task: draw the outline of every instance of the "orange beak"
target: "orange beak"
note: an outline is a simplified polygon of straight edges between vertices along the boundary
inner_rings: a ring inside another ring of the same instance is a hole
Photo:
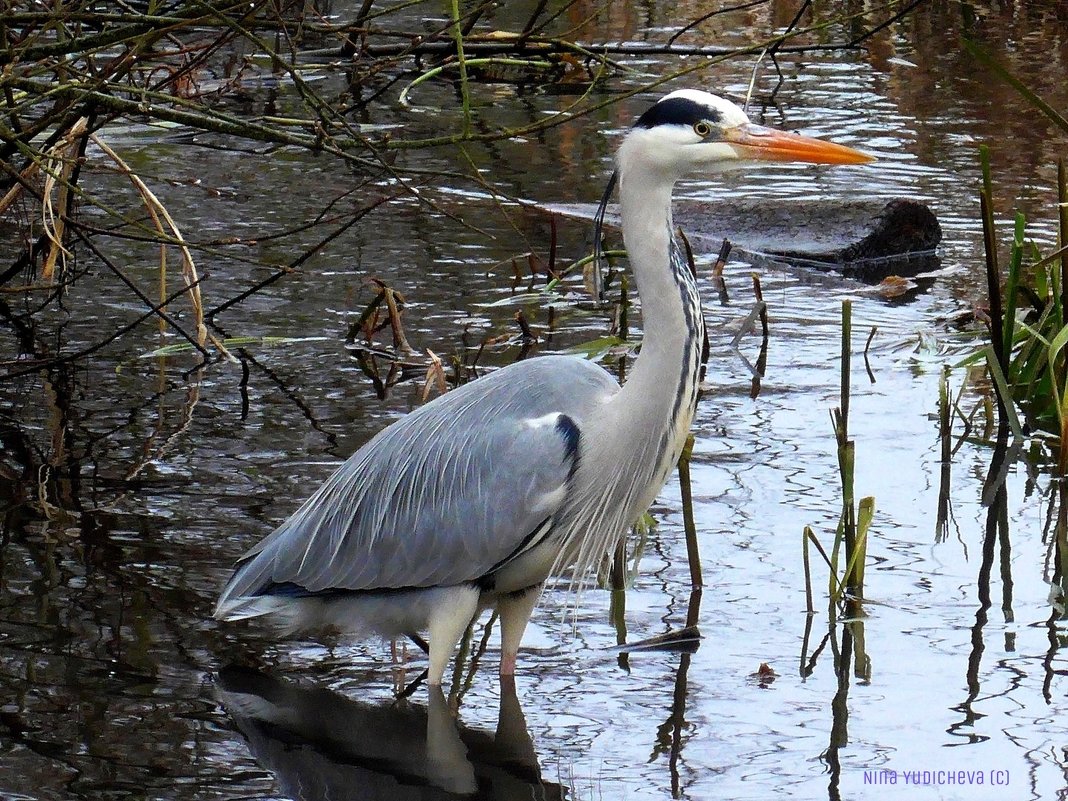
[[[733,146],[743,157],[756,160],[832,164],[861,164],[874,161],[875,157],[845,146],[814,138],[764,127],[751,123],[740,125],[725,132],[724,140]]]

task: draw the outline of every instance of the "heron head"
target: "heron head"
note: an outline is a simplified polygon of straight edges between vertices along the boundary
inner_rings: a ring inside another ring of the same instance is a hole
[[[752,123],[741,108],[726,99],[701,91],[686,89],[669,93],[642,114],[620,148],[618,159],[622,173],[638,162],[674,180],[690,173],[729,169],[758,161],[803,162],[825,164],[859,164],[872,161],[873,157],[848,147],[793,133],[776,130]]]
[[[641,115],[620,146],[616,156],[617,170],[612,174],[594,217],[595,245],[595,264],[600,264],[601,233],[609,200],[617,182],[632,177],[639,186],[651,181],[670,192],[675,181],[690,173],[723,171],[762,161],[828,164],[860,164],[873,161],[874,157],[848,147],[813,138],[769,128],[752,123],[740,107],[728,100],[703,91],[684,89],[666,95]],[[594,271],[597,297],[600,293],[599,269]]]

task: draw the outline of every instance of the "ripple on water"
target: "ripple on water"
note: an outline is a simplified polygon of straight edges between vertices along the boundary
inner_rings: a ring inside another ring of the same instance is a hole
[[[788,78],[774,104],[759,108],[768,86],[759,82],[753,118],[872,150],[880,159],[865,169],[764,168],[683,187],[690,196],[713,200],[739,191],[760,198],[915,197],[931,203],[944,229],[938,278],[904,302],[890,303],[834,276],[759,267],[772,330],[760,393],[729,343],[752,305],[751,265],[728,265],[731,305],[721,308],[705,286],[713,349],[708,391],[696,415],[692,488],[706,585],[700,600],[701,647],[692,655],[642,651],[620,661],[606,593],[590,588],[577,611],[564,588],[550,587],[531,625],[521,658],[517,695],[541,773],[575,798],[704,799],[823,798],[1053,798],[1064,789],[1058,702],[1063,696],[1062,630],[1051,630],[1045,525],[1050,483],[1015,464],[1007,476],[1009,545],[983,566],[987,519],[982,488],[990,453],[982,444],[963,442],[947,476],[951,516],[943,531],[935,526],[942,467],[934,413],[941,366],[972,346],[942,322],[984,297],[976,211],[977,144],[1002,127],[1021,139],[1017,153],[998,152],[998,223],[1007,231],[1017,191],[1043,248],[1056,240],[1049,213],[1043,216],[1044,142],[1028,142],[1012,102],[976,104],[971,87],[989,83],[955,61],[957,22],[934,8],[929,37],[898,30],[886,46],[924,67],[867,63],[856,51],[782,62]],[[221,707],[210,675],[228,662],[252,663],[276,677],[341,693],[344,699],[389,705],[394,689],[426,666],[413,646],[407,668],[394,668],[388,644],[278,643],[253,627],[218,628],[207,616],[232,560],[287,515],[358,444],[420,402],[411,383],[380,403],[345,346],[348,325],[369,300],[363,279],[374,274],[407,295],[411,345],[450,356],[461,351],[460,329],[472,339],[514,330],[514,307],[487,306],[514,293],[510,258],[545,246],[545,221],[509,206],[509,222],[484,197],[457,189],[437,199],[491,234],[490,238],[406,199],[390,205],[323,251],[318,262],[222,315],[231,333],[308,337],[302,342],[258,351],[249,375],[214,364],[199,379],[135,358],[162,343],[151,334],[97,353],[75,395],[68,452],[79,463],[77,520],[23,521],[4,546],[0,672],[7,696],[0,718],[11,734],[0,746],[0,783],[7,797],[96,799],[136,793],[163,798],[279,797],[292,791],[251,757],[247,741]],[[237,159],[184,147],[185,169],[228,189],[213,199],[161,187],[169,211],[201,230],[249,238],[318,212],[322,200],[352,189],[353,176],[298,157]],[[847,628],[826,618],[826,568],[812,556],[816,615],[806,615],[800,533],[809,524],[829,546],[842,497],[829,411],[839,403],[839,324],[842,299],[853,299],[854,359],[851,429],[856,445],[856,493],[875,496],[877,514],[870,534],[866,618]],[[610,148],[648,98],[634,98],[599,130],[590,121],[471,154],[501,191],[542,202],[593,201],[610,169]],[[637,640],[685,625],[690,595],[679,486],[674,477],[653,510],[657,521],[626,600],[626,636]],[[139,312],[138,304],[108,299],[101,275],[89,275],[67,300],[83,312],[62,321],[65,348],[87,347]],[[865,786],[866,770],[974,770],[1009,770],[1010,787]],[[458,710],[461,725],[492,735],[499,725],[496,634]],[[47,452],[55,417],[36,377],[3,396],[35,447]],[[552,350],[603,335],[604,318],[562,302],[555,311]],[[216,302],[234,295],[263,274],[220,250],[206,290]],[[723,63],[707,82],[744,96],[752,63]],[[560,224],[561,259],[588,250],[586,226]],[[523,98],[522,113],[539,116],[560,106],[559,98],[534,93]],[[289,263],[294,254],[272,243],[249,248],[267,264]],[[835,655],[847,646],[870,660],[859,669],[835,670]],[[548,332],[548,310],[533,303],[521,306],[537,329]],[[457,169],[437,150],[419,157],[429,169]],[[862,345],[872,326],[879,328],[867,355],[875,383],[864,372]],[[489,347],[482,364],[504,363],[515,350]],[[650,72],[676,68],[679,62],[660,57],[642,62]],[[265,177],[286,184],[285,196],[256,190]],[[739,347],[754,362],[760,339],[747,333]],[[978,595],[977,577],[989,569],[989,608]],[[152,152],[152,138],[130,130],[162,164],[175,150]],[[938,40],[938,59],[923,53],[926,38]],[[522,116],[502,99],[501,113]]]

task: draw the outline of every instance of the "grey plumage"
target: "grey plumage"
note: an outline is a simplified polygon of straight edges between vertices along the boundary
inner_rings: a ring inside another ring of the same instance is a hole
[[[235,613],[246,598],[277,592],[309,596],[319,593],[420,588],[476,582],[489,587],[497,571],[522,554],[525,539],[562,510],[568,478],[578,457],[558,421],[563,414],[581,430],[593,410],[619,387],[604,370],[584,360],[568,357],[545,357],[505,367],[421,407],[379,433],[345,463],[297,512],[241,559],[237,572],[219,600],[219,609]]]
[[[645,331],[640,354],[622,389],[605,371],[577,357],[541,357],[509,366],[438,398],[384,430],[353,455],[301,508],[240,560],[219,601],[215,616],[227,620],[268,614],[289,631],[325,626],[390,635],[430,631],[429,683],[440,684],[449,655],[472,617],[485,606],[496,606],[502,622],[502,676],[513,673],[518,645],[543,582],[552,573],[573,564],[576,584],[611,549],[652,502],[678,459],[694,413],[704,326],[697,284],[672,235],[671,194],[675,181],[698,168],[717,170],[756,159],[851,164],[871,160],[853,149],[752,125],[736,105],[707,93],[685,90],[669,94],[643,115],[617,151],[617,170],[623,235],[641,302]]]

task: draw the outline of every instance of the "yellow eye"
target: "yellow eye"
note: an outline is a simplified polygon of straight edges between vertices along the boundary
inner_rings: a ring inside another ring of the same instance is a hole
[[[712,132],[712,128],[710,124],[704,121],[701,121],[696,123],[693,127],[694,132],[699,136],[703,138],[709,136]]]

